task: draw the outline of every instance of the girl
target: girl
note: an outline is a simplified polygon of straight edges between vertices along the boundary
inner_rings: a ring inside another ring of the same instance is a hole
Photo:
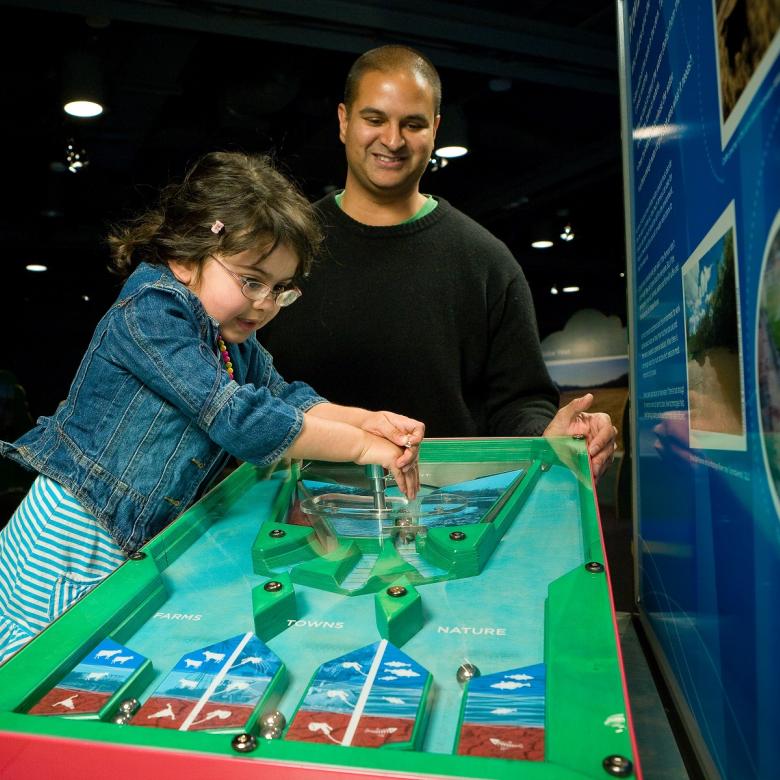
[[[162,191],[159,206],[109,237],[114,265],[127,279],[115,304],[99,322],[67,397],[52,417],[41,417],[37,426],[12,444],[0,442],[0,452],[40,474],[0,537],[0,662],[21,647],[189,506],[223,467],[229,455],[262,466],[283,456],[383,465],[393,474],[402,492],[412,499],[418,490],[417,449],[425,429],[421,423],[399,415],[330,404],[302,382],[285,383],[253,334],[301,295],[294,282],[308,271],[320,235],[311,206],[264,157],[212,152],[195,164],[180,184],[173,184]]]

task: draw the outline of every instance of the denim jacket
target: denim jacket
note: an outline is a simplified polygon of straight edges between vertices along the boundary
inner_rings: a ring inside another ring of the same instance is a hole
[[[228,348],[235,372],[231,381],[215,349],[219,324],[206,313],[199,299],[175,278],[167,267],[142,264],[127,280],[116,302],[99,322],[67,396],[52,417],[40,417],[35,427],[12,444],[0,441],[0,453],[55,480],[67,488],[128,553],[135,551],[191,504],[223,464],[227,453],[257,465],[268,465],[280,457],[301,430],[304,411],[325,400],[302,382],[285,383],[273,366],[270,354],[253,338]]]

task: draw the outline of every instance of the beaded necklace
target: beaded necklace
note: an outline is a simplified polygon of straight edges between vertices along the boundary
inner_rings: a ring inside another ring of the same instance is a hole
[[[234,378],[234,374],[233,365],[225,343],[220,333],[218,334],[217,341],[217,345],[228,374],[231,380]]]

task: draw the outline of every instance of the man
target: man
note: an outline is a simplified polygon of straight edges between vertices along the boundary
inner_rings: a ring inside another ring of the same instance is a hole
[[[560,435],[585,433],[597,476],[612,459],[616,432],[607,415],[586,413],[593,397],[578,398],[557,413],[558,395],[542,359],[531,294],[520,267],[503,242],[442,199],[420,193],[419,182],[431,158],[440,117],[441,84],[433,64],[409,47],[393,45],[371,50],[356,60],[347,77],[344,102],[338,106],[339,133],[346,150],[348,170],[344,192],[327,196],[317,203],[326,236],[321,258],[303,285],[303,298],[260,333],[283,377],[311,381],[325,397],[336,403],[373,408],[391,408],[424,422],[429,437]]]

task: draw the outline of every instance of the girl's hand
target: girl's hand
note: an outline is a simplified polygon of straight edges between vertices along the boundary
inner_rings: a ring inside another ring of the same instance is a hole
[[[402,415],[387,411],[369,412],[360,426],[363,430],[383,438],[404,449],[395,466],[406,473],[412,469],[417,469],[418,448],[423,439],[425,431],[424,423]],[[419,488],[419,473],[416,481]]]
[[[360,455],[355,461],[358,465],[378,464],[390,472],[395,480],[400,491],[410,500],[415,498],[419,489],[419,474],[416,457],[417,447],[409,448],[403,448],[394,444],[386,438],[367,432],[365,432],[365,442]],[[408,454],[409,449],[413,449],[415,453],[409,463],[403,468],[398,465]]]

